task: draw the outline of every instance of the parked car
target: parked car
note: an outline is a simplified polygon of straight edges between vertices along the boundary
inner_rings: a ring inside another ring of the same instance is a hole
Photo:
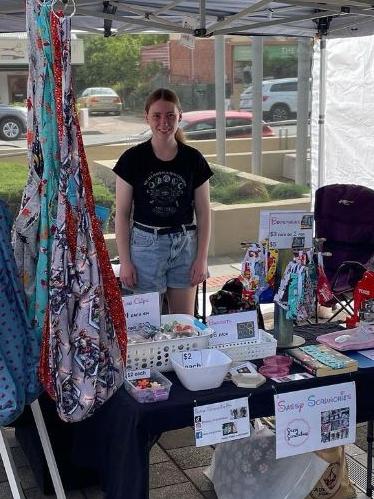
[[[282,121],[287,120],[297,113],[297,78],[283,78],[285,79],[264,80],[262,86],[262,105],[264,117],[271,121]],[[240,96],[240,109],[249,111],[253,109],[253,103],[252,86],[249,86]]]
[[[92,87],[84,90],[77,101],[81,108],[88,108],[89,114],[96,113],[112,113],[116,115],[120,115],[122,108],[122,102],[119,96],[113,89],[105,87]]]
[[[180,123],[180,127],[183,131],[186,139],[193,140],[204,140],[216,138],[216,110],[202,110],[196,111],[184,112]],[[226,137],[231,138],[252,137],[252,113],[239,111],[225,111],[226,129]],[[270,137],[275,135],[273,129],[263,121],[263,137]],[[147,140],[151,135],[150,129],[146,129],[145,131],[137,135],[135,140]]]
[[[0,104],[0,138],[3,140],[15,140],[19,138],[22,134],[26,133],[27,127],[27,112],[26,108]]]

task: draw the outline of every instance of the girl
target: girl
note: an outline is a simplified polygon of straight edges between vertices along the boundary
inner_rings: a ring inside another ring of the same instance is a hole
[[[185,144],[179,125],[182,118],[182,111],[178,97],[173,91],[161,88],[153,92],[147,99],[145,105],[145,118],[152,131],[152,138],[127,150],[119,159],[113,171],[118,175],[116,182],[116,237],[120,260],[120,277],[125,287],[133,289],[137,293],[156,291],[167,294],[170,313],[185,313],[193,315],[197,284],[205,280],[208,272],[207,261],[210,232],[210,212],[209,179],[213,174],[208,164],[199,151]],[[130,231],[130,218],[133,207],[133,223]]]

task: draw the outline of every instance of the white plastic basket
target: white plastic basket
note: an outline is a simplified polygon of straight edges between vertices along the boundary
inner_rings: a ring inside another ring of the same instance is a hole
[[[234,361],[239,361],[265,358],[276,354],[277,340],[270,334],[260,329],[259,332],[259,340],[248,340],[222,345],[210,345],[210,348],[215,348],[220,350],[229,356]]]
[[[192,316],[185,314],[171,314],[161,316],[161,325],[175,320],[183,324],[187,324],[191,325],[199,331],[200,335],[191,337],[182,338],[160,341],[154,341],[139,343],[129,344],[127,352],[127,369],[135,370],[145,368],[152,368],[160,372],[170,371],[173,370],[170,360],[171,353],[192,350],[198,350],[208,348],[209,341],[209,337],[212,332],[212,330]]]

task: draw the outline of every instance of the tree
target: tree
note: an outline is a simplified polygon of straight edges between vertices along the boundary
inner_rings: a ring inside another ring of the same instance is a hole
[[[124,99],[130,92],[136,89],[141,80],[142,73],[139,66],[140,52],[141,47],[145,45],[151,45],[165,42],[169,39],[167,35],[131,35],[127,34],[108,38],[83,34],[85,62],[84,66],[77,67],[75,73],[75,79],[77,92],[81,91],[85,88],[93,86],[105,86],[115,88]]]
[[[267,78],[271,77],[276,79],[278,78],[282,78],[297,77],[297,70],[298,64],[297,55],[290,55],[286,57],[275,57],[265,52],[264,51],[263,58],[263,69],[264,77]]]

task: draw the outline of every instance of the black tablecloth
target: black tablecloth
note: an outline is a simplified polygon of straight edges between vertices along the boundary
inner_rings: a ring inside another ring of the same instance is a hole
[[[357,394],[357,414],[358,422],[374,419],[374,398],[368,395],[374,380],[374,368],[337,376],[323,377],[278,384],[269,381],[258,389],[249,389],[237,388],[232,382],[224,382],[219,389],[192,392],[183,388],[173,372],[168,374],[172,384],[169,400],[161,402],[141,405],[122,388],[93,416],[81,423],[67,424],[60,421],[51,409],[51,402],[41,401],[54,449],[59,448],[62,437],[65,445],[71,445],[71,465],[75,467],[66,472],[60,469],[62,476],[69,476],[71,481],[73,470],[89,468],[96,471],[95,476],[99,477],[108,499],[148,499],[148,480],[149,450],[162,432],[193,425],[193,406],[207,404],[245,396],[249,397],[250,418],[274,415],[273,394],[350,381],[355,381]],[[295,329],[296,334],[305,336],[308,343],[313,342],[316,335],[336,329],[336,325],[314,325]],[[21,426],[15,430],[17,436],[22,433],[21,442],[28,430]],[[59,428],[63,428],[64,432],[61,438]]]

